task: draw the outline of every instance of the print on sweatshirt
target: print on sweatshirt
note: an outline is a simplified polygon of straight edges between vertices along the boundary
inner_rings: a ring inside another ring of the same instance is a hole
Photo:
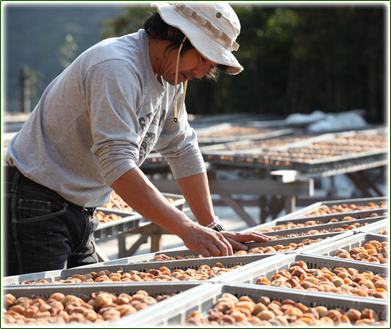
[[[151,120],[153,113],[151,112],[146,115],[146,118],[142,116],[139,119],[139,133],[141,137],[139,153],[139,160],[137,161],[137,165],[140,166],[153,149],[157,141],[157,137],[160,133],[164,125],[166,113],[166,110],[161,111],[161,115],[159,109],[155,111],[155,114],[152,120]],[[148,130],[145,134],[143,133]]]

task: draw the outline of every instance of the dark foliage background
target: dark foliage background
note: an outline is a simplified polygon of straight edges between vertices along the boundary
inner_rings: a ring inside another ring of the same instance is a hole
[[[377,3],[361,5],[355,2],[351,5],[341,4],[323,6],[317,5],[264,5],[259,2],[247,3],[243,5],[236,3],[232,4],[241,22],[242,31],[237,41],[240,45],[239,50],[234,53],[245,69],[241,74],[234,76],[220,75],[217,83],[204,80],[189,82],[187,108],[189,113],[198,114],[212,114],[246,112],[262,113],[283,116],[293,113],[309,113],[317,109],[326,112],[339,112],[354,109],[367,109],[367,121],[381,123],[385,121],[386,52],[386,7]],[[99,21],[101,32],[100,39],[134,32],[141,28],[148,14],[155,10],[147,5],[133,6],[126,8],[111,7],[117,12],[101,14],[100,19],[95,19],[95,24]],[[71,34],[78,45],[77,50],[72,52],[72,47],[52,26],[51,37],[45,41],[71,50],[62,54],[62,58],[76,56],[90,46],[83,42],[86,20],[84,15],[83,21],[79,20],[61,34]],[[47,55],[40,54],[36,60],[47,62],[47,66],[41,65],[39,71],[46,75],[44,86],[54,77],[45,71],[56,56],[48,51]],[[76,11],[71,14],[63,12],[69,24]],[[20,51],[31,51],[26,44],[20,44]],[[90,7],[87,16],[90,20],[96,8]],[[47,21],[36,22],[47,26]],[[23,19],[20,19],[19,25],[23,25]]]
[[[126,12],[123,6],[93,5],[80,5],[54,4],[50,2],[38,4],[28,1],[16,4],[9,2],[2,6],[3,21],[2,38],[4,47],[2,47],[3,71],[2,87],[4,91],[3,96],[3,112],[21,112],[21,104],[20,72],[23,67],[27,67],[31,85],[31,93],[32,107],[36,104],[45,87],[64,69],[66,64],[88,48],[101,40],[101,30],[103,22],[108,18],[117,16],[122,12]]]

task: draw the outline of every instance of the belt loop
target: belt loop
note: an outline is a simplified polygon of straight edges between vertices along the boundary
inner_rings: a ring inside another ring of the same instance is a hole
[[[19,181],[21,173],[15,166],[16,172],[14,176],[12,181],[11,190],[12,192],[16,192],[17,190],[18,181]]]
[[[92,217],[95,213],[96,209],[95,207],[89,208],[88,208],[84,206],[83,206],[82,210],[85,211],[87,211]]]

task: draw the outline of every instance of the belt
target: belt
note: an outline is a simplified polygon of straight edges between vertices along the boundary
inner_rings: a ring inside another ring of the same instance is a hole
[[[60,197],[62,198],[58,193],[38,183],[37,183],[26,177],[21,173],[17,167],[13,166],[4,166],[3,169],[5,176],[8,181],[8,182],[12,182],[16,174],[19,173],[19,177],[18,182],[19,184],[36,188],[42,188],[50,190],[51,192],[56,194]],[[85,210],[91,213],[92,214],[95,212],[96,208],[89,208],[81,206],[78,205],[68,201],[66,201],[70,204],[78,208],[80,208],[80,210]]]

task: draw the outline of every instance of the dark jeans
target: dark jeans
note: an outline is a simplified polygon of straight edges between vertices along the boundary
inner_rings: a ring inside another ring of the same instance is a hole
[[[54,191],[32,181],[24,176],[14,167],[3,167],[4,174],[3,185],[4,190],[3,201],[2,227],[6,230],[3,234],[3,249],[5,276],[36,272],[69,268],[98,262],[93,241],[93,233],[100,222],[93,215],[94,209],[90,208],[86,209],[69,202]]]

